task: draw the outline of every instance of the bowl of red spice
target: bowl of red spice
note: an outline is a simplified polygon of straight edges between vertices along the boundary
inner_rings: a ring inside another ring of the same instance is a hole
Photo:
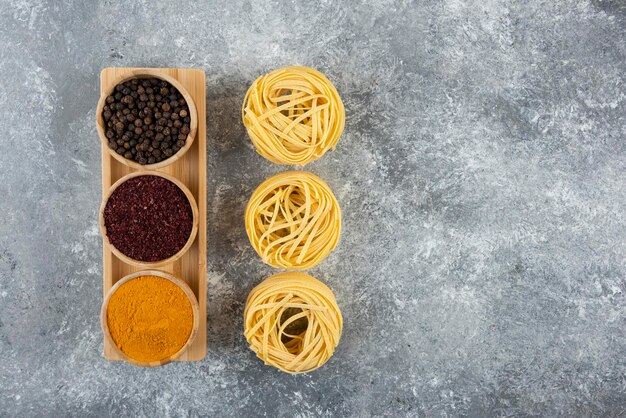
[[[187,283],[171,274],[158,270],[144,270],[123,277],[111,288],[105,297],[101,311],[101,326],[105,338],[122,359],[137,366],[154,367],[166,364],[182,356],[193,341],[199,328],[199,309],[196,297]]]
[[[100,226],[105,244],[117,258],[129,264],[146,268],[158,267],[176,261],[190,248],[196,237],[198,225],[198,211],[195,199],[187,187],[174,177],[160,172],[133,172],[121,178],[112,185],[100,208]]]
[[[188,151],[194,140],[197,129],[197,113],[194,101],[189,93],[180,82],[157,69],[134,70],[117,80],[100,98],[96,111],[96,120],[97,130],[103,147],[113,157],[124,165],[140,170],[151,170],[161,168],[178,160]]]

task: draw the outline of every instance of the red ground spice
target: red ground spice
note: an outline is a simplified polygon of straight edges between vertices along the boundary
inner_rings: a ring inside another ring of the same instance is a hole
[[[126,256],[139,261],[151,262],[163,260],[172,256],[182,249],[186,243],[191,233],[193,224],[193,216],[191,207],[184,193],[177,185],[166,179],[158,176],[145,175],[132,178],[121,184],[110,196],[104,210],[104,218],[107,235],[111,244]]]

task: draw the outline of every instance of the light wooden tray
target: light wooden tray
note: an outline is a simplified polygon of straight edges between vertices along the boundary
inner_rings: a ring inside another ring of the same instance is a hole
[[[189,150],[177,161],[157,171],[169,174],[185,184],[194,196],[198,206],[198,231],[195,241],[184,255],[175,262],[158,267],[161,270],[170,273],[186,282],[195,294],[199,307],[199,318],[198,331],[193,344],[175,361],[195,361],[203,359],[206,354],[206,149],[206,98],[205,75],[201,69],[183,69],[163,68],[158,70],[174,78],[186,88],[195,102],[198,118],[198,124],[196,138]],[[103,279],[103,294],[106,295],[110,288],[120,279],[141,269],[125,263],[117,258],[103,245],[104,270]],[[102,156],[102,197],[107,196],[110,186],[123,176],[135,170],[122,164],[111,156],[103,143],[101,152]],[[108,67],[102,70],[100,77],[100,95],[118,80],[136,70],[145,70],[137,68]],[[124,360],[105,338],[104,345],[104,357],[109,360]]]

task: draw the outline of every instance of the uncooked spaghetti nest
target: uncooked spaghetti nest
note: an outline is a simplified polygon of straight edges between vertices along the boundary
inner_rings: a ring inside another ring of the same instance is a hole
[[[248,202],[245,213],[245,224],[248,237],[252,246],[265,263],[278,268],[301,270],[313,267],[323,260],[336,246],[339,240],[341,225],[341,212],[336,199],[327,184],[318,177],[305,171],[287,171],[271,177],[258,186]]]
[[[302,373],[314,370],[325,364],[332,355],[341,337],[343,320],[333,292],[322,282],[307,274],[296,272],[282,272],[274,275],[266,279],[252,290],[248,296],[244,313],[244,334],[251,348],[264,363],[289,373]]]
[[[292,66],[278,69],[258,78],[250,87],[245,97],[242,108],[243,123],[258,153],[273,162],[280,164],[302,166],[317,159],[330,149],[334,149],[345,126],[345,110],[339,94],[331,82],[320,72],[312,68],[300,66]]]

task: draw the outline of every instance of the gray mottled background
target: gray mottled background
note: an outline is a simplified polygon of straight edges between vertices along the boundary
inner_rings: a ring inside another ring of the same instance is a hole
[[[0,0],[0,357],[0,416],[382,416],[626,416],[626,87],[626,3],[622,0],[450,0],[343,2],[324,0],[283,2],[217,1],[138,2],[20,1]],[[96,223],[100,199],[100,150],[94,122],[100,69],[107,66],[199,67],[206,71],[208,115],[208,355],[204,361],[149,370],[104,361],[98,315],[101,302],[101,240]],[[312,272],[334,289],[345,318],[344,335],[333,359],[318,372],[291,377],[264,366],[247,347],[241,331],[243,304],[250,289],[274,270],[262,264],[247,242],[241,217],[249,194],[266,176],[287,169],[264,160],[254,152],[240,121],[240,105],[248,85],[261,73],[289,64],[311,65],[325,72],[336,85],[346,104],[348,124],[336,150],[305,168],[328,180],[343,209],[344,233],[339,247]]]

